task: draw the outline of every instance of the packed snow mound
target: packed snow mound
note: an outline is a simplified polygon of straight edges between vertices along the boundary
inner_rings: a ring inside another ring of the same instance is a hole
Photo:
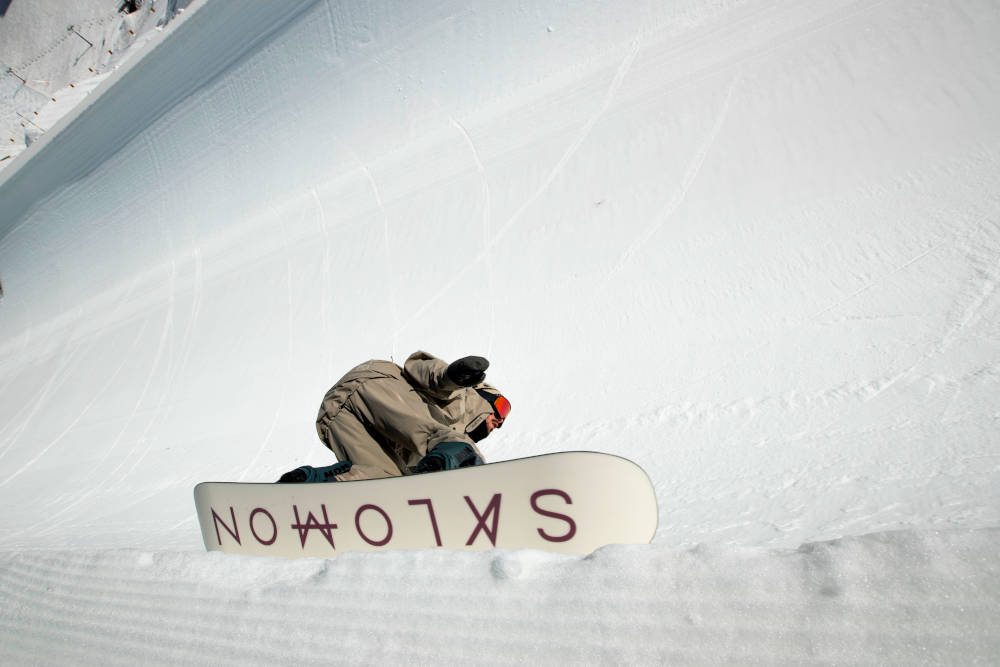
[[[335,559],[281,559],[186,552],[133,550],[0,553],[0,595],[4,601],[4,654],[9,663],[30,664],[43,655],[47,664],[441,664],[717,664],[732,661],[748,664],[986,664],[997,657],[1000,629],[994,619],[1000,593],[1000,568],[995,557],[1000,540],[997,530],[913,533],[905,531],[805,545],[796,551],[704,546],[686,551],[644,546],[609,546],[584,559],[530,551],[463,553],[431,551],[343,555]]]
[[[165,661],[329,660],[331,632],[356,661],[564,660],[713,662],[723,660],[995,663],[998,573],[988,562],[1000,523],[1000,77],[1000,4],[986,0],[777,0],[497,3],[484,0],[244,3],[197,2],[130,61],[0,172],[0,542],[3,647],[19,662],[49,646],[54,661],[148,658],[144,645],[167,647]],[[419,348],[448,360],[479,353],[492,361],[488,379],[513,401],[511,420],[483,444],[490,461],[574,449],[607,451],[639,462],[656,485],[661,522],[652,547],[612,548],[585,560],[521,554],[400,553],[297,563],[228,559],[202,553],[190,490],[202,480],[271,481],[291,466],[333,462],[312,428],[322,394],[348,369],[370,357],[400,361]],[[475,642],[427,634],[469,620]]]

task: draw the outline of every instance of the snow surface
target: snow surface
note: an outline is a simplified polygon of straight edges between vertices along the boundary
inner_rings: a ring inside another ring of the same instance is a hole
[[[31,109],[52,120],[39,130],[8,121],[31,91],[8,73],[0,91],[13,157],[0,163],[0,659],[6,664],[599,663],[688,664],[744,663],[995,664],[1000,661],[1000,294],[1000,4],[987,0],[796,0],[320,2],[247,3],[195,0],[177,20],[178,3],[152,2],[130,18],[106,0],[12,0],[0,20],[0,62],[31,68],[26,79],[94,91]],[[661,522],[652,546],[609,546],[584,559],[533,552],[400,552],[293,561],[204,553],[193,509],[191,487],[207,478],[267,482],[294,465],[332,461],[312,429],[321,395],[346,369],[370,357],[401,360],[417,348],[448,359],[478,353],[491,359],[490,379],[513,400],[512,420],[483,444],[491,461],[576,448],[620,454],[643,465],[657,486]],[[104,70],[60,52],[69,22],[116,41]]]

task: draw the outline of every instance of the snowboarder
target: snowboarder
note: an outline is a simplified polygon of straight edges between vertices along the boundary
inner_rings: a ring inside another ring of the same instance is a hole
[[[389,361],[370,360],[351,370],[326,393],[315,424],[320,439],[336,456],[339,463],[323,467],[302,466],[284,474],[278,481],[282,483],[340,481],[380,478],[460,468],[485,463],[476,444],[502,425],[510,410],[510,402],[495,388],[484,382],[489,363],[484,357],[468,356],[449,364],[425,352],[417,351],[401,367]]]

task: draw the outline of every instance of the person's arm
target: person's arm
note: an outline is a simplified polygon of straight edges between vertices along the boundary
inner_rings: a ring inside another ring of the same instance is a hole
[[[483,382],[489,363],[484,357],[468,356],[449,364],[423,351],[418,351],[410,355],[404,365],[404,373],[412,384],[431,395],[442,400],[450,398],[455,391],[463,388],[470,387]]]

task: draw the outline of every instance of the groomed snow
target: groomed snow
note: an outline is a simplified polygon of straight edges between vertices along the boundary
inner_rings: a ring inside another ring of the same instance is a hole
[[[11,0],[0,20],[0,61],[28,80],[74,87],[78,97],[31,108],[47,120],[32,129],[9,119],[31,93],[8,72],[0,91],[12,155],[0,165],[0,659],[11,664],[591,663],[654,664],[764,663],[993,664],[1000,661],[1000,407],[1000,6],[988,0],[703,0],[608,2],[222,2],[148,2],[131,18],[116,14],[120,1]],[[644,466],[657,488],[661,526],[649,546],[609,546],[586,558],[524,552],[401,552],[291,561],[204,553],[190,491],[203,479],[270,481],[295,464],[332,462],[312,429],[320,398],[343,371],[368,358],[402,359],[418,348],[447,359],[482,353],[515,409],[508,424],[483,444],[491,461],[578,448],[618,453]],[[119,41],[99,64],[60,51],[69,23]]]

